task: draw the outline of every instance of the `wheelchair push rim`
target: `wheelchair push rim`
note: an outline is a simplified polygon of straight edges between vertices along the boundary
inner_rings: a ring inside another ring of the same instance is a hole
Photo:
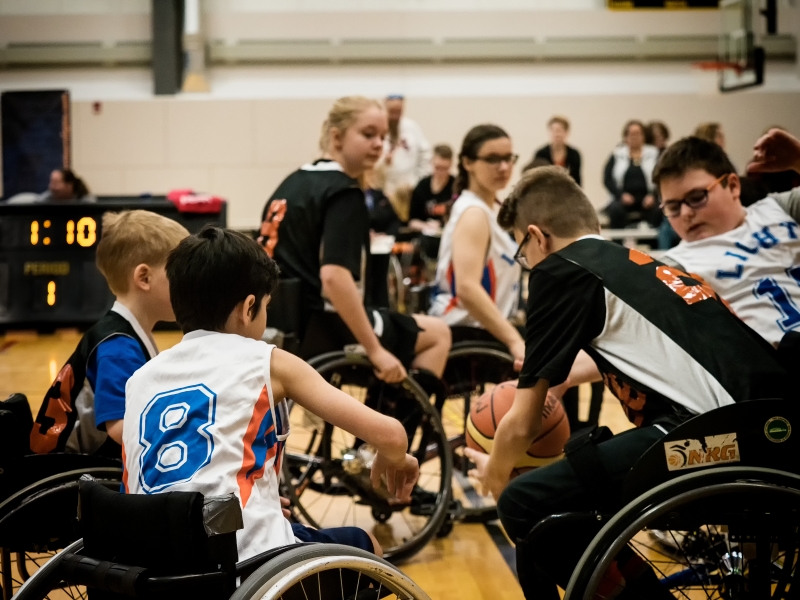
[[[315,528],[357,526],[370,532],[380,541],[387,559],[397,563],[415,554],[435,535],[446,517],[451,493],[452,458],[440,418],[426,394],[413,379],[408,378],[396,387],[377,381],[372,366],[365,357],[337,353],[318,358],[313,364],[328,382],[365,403],[377,399],[379,411],[390,416],[398,415],[381,403],[384,393],[394,394],[397,410],[410,407],[409,417],[399,419],[407,424],[411,441],[409,452],[419,460],[420,478],[411,504],[391,504],[381,492],[373,491],[366,468],[353,466],[360,442],[348,433],[327,423],[290,402],[291,434],[288,438],[282,466],[282,481],[286,493],[291,500],[294,514],[301,522]]]
[[[634,500],[613,517],[598,534],[584,553],[571,578],[564,598],[570,600],[612,597],[626,587],[617,574],[609,577],[619,553],[627,548],[658,577],[660,583],[673,597],[690,599],[699,598],[733,600],[755,598],[783,598],[787,587],[800,586],[800,476],[765,468],[717,468],[688,475],[663,484]],[[744,508],[736,512],[721,501],[727,496],[737,500],[759,497],[760,509]],[[715,501],[717,517],[709,519],[699,518],[691,511]],[[794,525],[777,527],[762,515],[791,515]],[[664,527],[664,523],[683,523],[674,529]],[[628,589],[629,597],[646,597]],[[747,588],[759,589],[750,596]]]

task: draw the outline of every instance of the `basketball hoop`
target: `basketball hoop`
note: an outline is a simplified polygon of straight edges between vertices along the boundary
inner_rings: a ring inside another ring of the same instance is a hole
[[[736,71],[737,76],[741,76],[745,69],[739,63],[714,60],[711,61],[701,61],[693,63],[693,68],[695,68],[706,71],[723,71],[732,70]]]

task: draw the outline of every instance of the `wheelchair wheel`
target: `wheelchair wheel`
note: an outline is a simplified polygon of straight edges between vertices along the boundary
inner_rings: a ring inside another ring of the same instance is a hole
[[[398,385],[389,385],[377,380],[370,362],[364,357],[333,353],[316,359],[312,364],[328,382],[379,412],[397,418],[405,427],[409,437],[409,452],[419,460],[420,476],[411,505],[390,503],[386,494],[372,488],[365,462],[363,442],[348,433],[325,422],[290,402],[291,434],[288,438],[282,468],[283,484],[296,516],[302,522],[314,528],[357,526],[371,532],[380,542],[386,558],[396,563],[414,555],[434,536],[446,517],[451,491],[452,459],[442,425],[436,410],[420,387],[411,378]]]
[[[516,378],[516,373],[513,368],[514,359],[503,346],[486,342],[461,342],[454,345],[450,352],[442,379],[448,392],[440,415],[452,448],[463,447],[465,443],[466,420],[469,414],[471,403],[500,383]],[[466,475],[466,465],[462,465],[462,470]]]
[[[62,582],[58,574],[59,562],[63,557],[80,551],[83,547],[83,541],[79,539],[68,546],[60,552],[53,552],[49,554],[48,559],[42,563],[39,567],[16,591],[15,600],[37,600],[88,599],[88,594],[85,586],[68,585]]]
[[[738,467],[715,469],[678,478],[662,485],[636,499],[611,519],[586,550],[570,581],[565,598],[571,600],[615,597],[624,590],[627,598],[697,598],[739,600],[797,597],[800,586],[800,476],[768,469]]]
[[[78,536],[74,526],[77,512],[77,481],[85,473],[104,481],[110,486],[118,488],[122,470],[114,467],[97,467],[73,470],[48,477],[24,488],[0,503],[0,586],[3,600],[10,598],[19,587],[46,564],[58,551],[72,543]],[[78,588],[64,588],[57,597],[84,597]]]
[[[409,578],[386,561],[367,552],[346,546],[331,544],[313,544],[306,547],[294,548],[269,561],[247,578],[232,596],[230,600],[270,600],[279,598],[283,600],[365,600],[369,599],[428,600],[428,596]]]

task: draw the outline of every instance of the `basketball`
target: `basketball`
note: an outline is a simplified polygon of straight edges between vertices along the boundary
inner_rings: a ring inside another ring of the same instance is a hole
[[[532,469],[548,465],[563,457],[563,448],[570,435],[569,423],[561,402],[549,394],[544,405],[542,420],[542,431],[527,450],[526,455],[517,462],[512,473],[512,478]],[[466,439],[467,447],[486,453],[491,453],[495,431],[501,420],[511,408],[517,388],[517,380],[499,384],[493,390],[482,395],[471,407],[466,430]]]

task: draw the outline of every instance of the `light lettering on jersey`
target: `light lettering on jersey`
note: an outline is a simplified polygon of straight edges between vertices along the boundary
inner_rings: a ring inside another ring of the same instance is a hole
[[[757,245],[753,247],[748,246],[740,242],[735,242],[734,246],[740,250],[752,256],[757,255],[761,249],[772,249],[779,245],[781,241],[772,231],[769,226],[764,226],[761,230],[751,234]],[[743,275],[743,264],[736,264],[732,270],[720,269],[716,271],[716,278],[721,279],[741,279]],[[777,225],[784,227],[789,239],[798,239],[796,231],[797,224],[793,222],[782,222]],[[724,256],[730,256],[745,263],[750,257],[730,251],[726,251]]]

